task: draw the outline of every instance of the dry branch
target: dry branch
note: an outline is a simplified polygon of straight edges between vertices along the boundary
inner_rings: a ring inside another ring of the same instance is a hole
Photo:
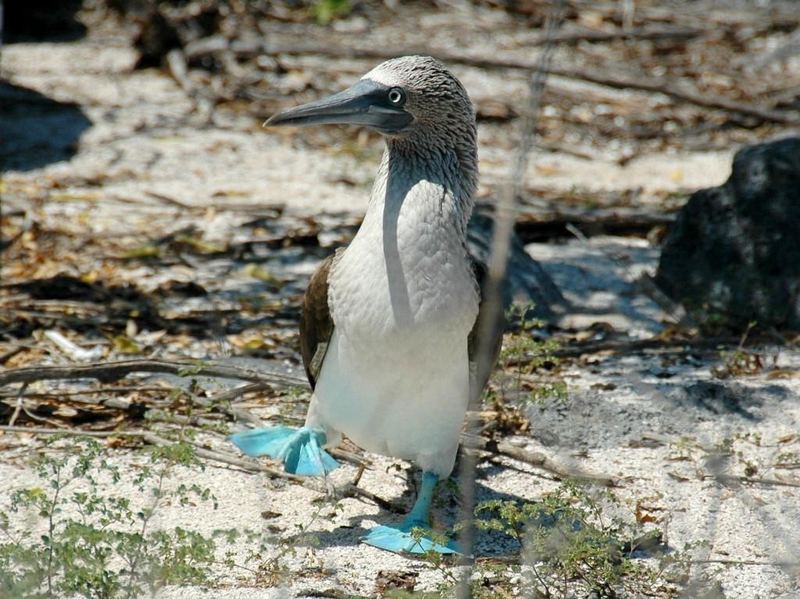
[[[655,79],[642,76],[633,77],[611,72],[591,72],[585,69],[549,66],[548,74],[583,81],[617,89],[629,89],[662,94],[700,107],[718,109],[737,114],[753,117],[763,121],[790,124],[800,124],[800,114],[762,107],[746,102],[685,88],[664,79]],[[311,42],[300,42],[268,44],[263,50],[270,54],[314,54],[340,58],[363,59],[387,59],[400,55],[414,53],[432,54],[444,61],[482,68],[497,68],[531,70],[536,68],[536,60],[524,60],[486,56],[470,56],[447,50],[427,48],[349,47],[341,45],[324,45]]]
[[[327,493],[327,489],[324,485],[313,479],[289,473],[269,467],[257,462],[240,458],[232,454],[205,448],[193,444],[196,455],[202,458],[235,466],[247,471],[264,473],[274,478],[279,478],[295,482],[305,487],[323,494]],[[403,513],[407,510],[405,506],[382,498],[356,486],[348,483],[336,489],[336,495],[342,497],[348,497],[365,498],[394,513]],[[160,446],[168,445],[172,442],[152,433],[145,433],[142,438],[149,443]]]
[[[601,43],[622,40],[661,40],[686,41],[714,33],[710,30],[696,27],[669,27],[658,26],[634,28],[630,30],[620,29],[609,31],[582,29],[581,30],[560,32],[554,36],[553,42],[564,45],[574,45],[582,42]],[[173,75],[184,88],[192,88],[187,79],[185,64],[186,59],[192,60],[211,55],[230,53],[240,58],[253,58],[265,53],[274,53],[273,47],[264,44],[257,40],[244,39],[228,40],[223,35],[214,35],[189,42],[183,50],[183,63],[177,62],[177,69],[170,65],[178,73]],[[545,45],[546,38],[543,34],[525,40],[525,47],[533,47]],[[401,55],[409,51],[398,49],[394,55]],[[326,54],[340,56],[336,52]]]
[[[542,453],[527,450],[513,445],[506,441],[498,441],[479,438],[475,445],[483,451],[498,455],[502,455],[546,471],[560,479],[570,479],[612,487],[617,486],[619,482],[610,476],[587,472],[581,469],[558,463],[552,460]]]
[[[749,484],[756,484],[768,486],[800,487],[800,482],[783,481],[778,479],[760,478],[755,478],[737,475],[717,474],[703,476],[703,480],[714,480],[722,484],[728,485]]]
[[[524,243],[536,241],[547,241],[560,237],[572,237],[567,228],[568,224],[577,227],[588,235],[598,234],[626,236],[645,236],[655,227],[663,227],[671,225],[675,219],[675,215],[668,212],[643,209],[632,209],[624,207],[615,207],[591,209],[582,209],[567,207],[555,209],[524,206],[520,211],[515,224],[515,231]]]
[[[53,428],[31,427],[20,426],[0,425],[0,432],[26,433],[36,435],[49,435],[60,434],[76,436],[84,436],[104,438],[118,436],[123,436],[142,437],[146,431],[135,430],[127,431],[87,431],[78,429],[66,428]]]
[[[554,350],[551,355],[560,358],[575,357],[603,352],[617,353],[632,352],[655,349],[662,350],[676,350],[681,351],[685,348],[707,349],[725,346],[738,345],[739,339],[735,337],[714,337],[690,339],[665,339],[657,337],[642,340],[622,341],[603,341],[594,343],[578,344]]]
[[[300,386],[305,384],[304,379],[293,375],[252,370],[212,361],[202,361],[192,362],[151,359],[135,359],[102,364],[98,363],[78,366],[51,366],[10,369],[0,373],[0,386],[16,383],[28,383],[45,380],[57,380],[91,378],[104,382],[113,382],[131,373],[138,372],[170,374],[180,376],[203,376],[233,379],[282,387]]]

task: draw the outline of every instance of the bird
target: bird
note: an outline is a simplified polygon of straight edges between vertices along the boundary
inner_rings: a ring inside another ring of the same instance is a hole
[[[457,543],[431,533],[430,508],[437,484],[453,471],[469,397],[475,386],[482,390],[499,352],[503,329],[502,310],[489,311],[480,290],[487,271],[467,250],[467,230],[478,182],[477,134],[474,109],[463,85],[441,62],[429,56],[403,56],[380,63],[349,88],[332,96],[274,114],[264,126],[339,124],[365,126],[384,136],[385,148],[362,224],[349,245],[324,260],[311,278],[304,296],[300,326],[300,349],[312,393],[304,427],[272,426],[232,434],[232,442],[248,456],[266,455],[283,462],[285,470],[299,475],[325,476],[339,465],[326,450],[339,444],[344,435],[365,450],[415,463],[423,472],[415,506],[399,525],[373,527],[361,541],[395,553],[458,553]],[[477,356],[477,332],[486,318],[492,318],[490,351]]]

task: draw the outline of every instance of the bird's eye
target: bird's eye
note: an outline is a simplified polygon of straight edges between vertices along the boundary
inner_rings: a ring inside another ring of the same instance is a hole
[[[400,88],[396,88],[389,89],[388,95],[388,99],[390,103],[396,106],[402,106],[405,102],[405,95],[404,91]]]

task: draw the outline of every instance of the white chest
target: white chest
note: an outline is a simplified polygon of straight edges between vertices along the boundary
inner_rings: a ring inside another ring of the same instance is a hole
[[[479,300],[473,272],[458,227],[454,225],[453,205],[441,186],[422,180],[410,188],[401,202],[373,203],[355,239],[335,265],[329,281],[329,304],[335,327],[315,391],[318,413],[325,425],[346,434],[365,449],[418,462],[420,466],[444,476],[451,470],[469,393],[468,337],[477,317]]]
[[[423,180],[411,187],[401,201],[394,202],[390,199],[372,204],[358,233],[332,271],[329,289],[329,303],[336,328],[355,341],[379,340],[382,344],[387,337],[397,339],[434,330],[440,335],[452,330],[464,335],[469,333],[477,315],[478,293],[462,236],[454,223],[453,206],[446,196],[447,192],[439,185]]]

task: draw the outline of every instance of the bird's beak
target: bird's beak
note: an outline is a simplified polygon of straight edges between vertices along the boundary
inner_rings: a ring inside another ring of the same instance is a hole
[[[274,115],[265,122],[263,126],[288,125],[296,126],[318,124],[350,124],[366,126],[384,133],[396,133],[408,125],[413,119],[412,115],[401,108],[390,105],[387,95],[389,88],[368,79],[362,79],[353,86],[341,92],[320,100],[292,108]]]

